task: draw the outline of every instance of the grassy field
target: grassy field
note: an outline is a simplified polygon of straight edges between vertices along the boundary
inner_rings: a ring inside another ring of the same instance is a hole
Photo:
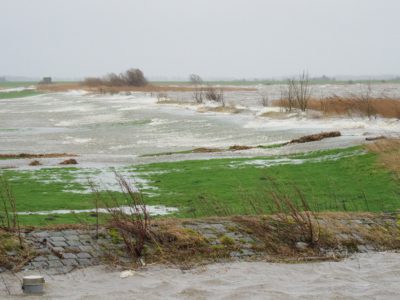
[[[21,91],[2,92],[0,92],[0,100],[3,99],[7,99],[20,98],[32,96],[37,95],[42,93],[35,91],[37,90],[23,90]]]
[[[262,211],[266,213],[271,212],[271,193],[278,191],[298,200],[299,196],[295,189],[300,189],[306,198],[311,208],[316,211],[371,211],[375,212],[394,211],[400,208],[400,186],[392,172],[378,164],[378,154],[366,151],[359,146],[346,149],[333,150],[286,156],[228,159],[220,159],[151,164],[131,167],[120,170],[125,173],[134,172],[139,178],[147,180],[151,188],[143,188],[147,204],[172,206],[180,209],[176,217],[198,217],[218,215],[251,214]],[[75,180],[83,174],[89,178],[99,172],[94,170],[81,170],[77,168],[49,168],[31,171],[4,170],[0,171],[10,180],[17,202],[17,211],[43,211],[59,209],[85,209],[94,207],[93,195],[89,193],[78,193],[69,191],[87,191],[85,180]],[[44,216],[36,215],[20,216],[22,224],[45,225],[79,222],[76,214]],[[88,214],[79,214],[79,218],[94,221]],[[121,197],[121,193],[113,192],[114,196]]]

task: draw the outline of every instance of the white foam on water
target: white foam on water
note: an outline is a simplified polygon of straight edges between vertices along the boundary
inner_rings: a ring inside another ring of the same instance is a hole
[[[27,87],[20,87],[12,88],[0,89],[0,93],[17,92],[28,90],[36,90],[36,87],[34,86],[31,86]]]
[[[62,144],[70,144],[74,145],[85,144],[92,142],[94,140],[91,138],[75,138],[67,135],[66,140],[63,141]]]

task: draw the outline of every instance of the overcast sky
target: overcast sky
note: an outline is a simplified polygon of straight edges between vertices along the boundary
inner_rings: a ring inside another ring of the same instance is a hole
[[[148,77],[163,76],[169,78],[180,77],[185,78],[191,73],[197,73],[206,78],[267,78],[297,74],[305,69],[312,75],[371,75],[400,74],[400,0],[142,0],[0,0],[0,75],[47,76],[76,78],[122,71],[131,67],[139,67]]]

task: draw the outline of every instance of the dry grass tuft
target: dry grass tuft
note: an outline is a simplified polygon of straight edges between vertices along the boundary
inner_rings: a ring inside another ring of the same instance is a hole
[[[400,139],[382,139],[370,144],[368,144],[365,146],[368,150],[378,154],[379,158],[379,162],[385,167],[390,170],[394,172],[400,180]]]

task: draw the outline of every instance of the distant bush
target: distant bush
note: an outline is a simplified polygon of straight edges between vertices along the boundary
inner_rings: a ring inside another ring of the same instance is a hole
[[[225,106],[224,92],[222,88],[219,88],[219,89],[212,86],[208,86],[205,90],[205,98],[208,100],[220,103],[222,105],[220,106]]]
[[[144,86],[148,83],[143,73],[140,69],[136,69],[132,68],[123,73],[119,74],[111,73],[102,78],[92,77],[86,78],[84,81],[84,85],[91,86],[135,86],[139,87],[140,86]]]

